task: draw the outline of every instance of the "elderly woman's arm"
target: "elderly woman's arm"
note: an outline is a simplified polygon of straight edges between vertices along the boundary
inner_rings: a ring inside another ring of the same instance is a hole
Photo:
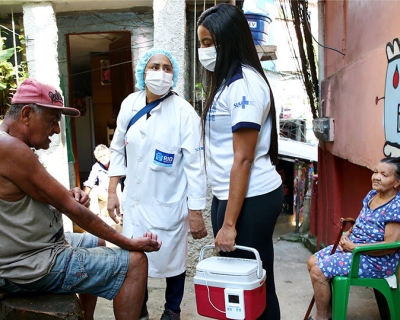
[[[385,226],[384,241],[380,242],[376,242],[373,244],[384,243],[390,243],[400,241],[400,223],[394,222],[388,222]],[[367,245],[371,245],[371,243],[360,244],[356,244],[351,241],[348,237],[348,235],[344,235],[340,243],[342,250],[346,252],[352,252],[355,247],[363,246]],[[364,253],[372,256],[381,256],[395,253],[397,249],[393,249],[389,250],[382,250],[368,252]]]

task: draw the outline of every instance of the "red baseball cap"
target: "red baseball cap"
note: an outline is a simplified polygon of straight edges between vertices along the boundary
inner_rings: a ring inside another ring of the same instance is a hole
[[[14,104],[35,104],[41,106],[52,108],[61,109],[63,114],[70,116],[77,117],[81,114],[78,109],[66,107],[64,106],[62,96],[59,90],[52,86],[47,84],[44,84],[36,80],[31,78],[27,78],[20,84],[17,90],[12,99],[11,103]]]

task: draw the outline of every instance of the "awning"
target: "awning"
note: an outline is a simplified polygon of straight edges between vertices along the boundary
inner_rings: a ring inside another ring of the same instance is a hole
[[[293,140],[285,138],[279,137],[278,144],[278,150],[279,158],[286,157],[292,158],[293,160],[295,159],[311,161],[318,161],[318,145],[314,145],[307,143]]]

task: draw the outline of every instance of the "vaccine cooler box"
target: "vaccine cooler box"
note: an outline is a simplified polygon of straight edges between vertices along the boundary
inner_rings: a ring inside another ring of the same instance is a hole
[[[235,246],[236,249],[251,251],[256,256],[256,260],[216,256],[203,259],[204,251],[209,248],[214,248],[214,245],[203,246],[200,253],[199,262],[196,267],[196,273],[194,279],[195,292],[197,311],[199,315],[215,319],[240,319],[253,320],[258,318],[262,313],[266,306],[266,272],[262,267],[262,263],[258,251],[252,248],[241,246]]]

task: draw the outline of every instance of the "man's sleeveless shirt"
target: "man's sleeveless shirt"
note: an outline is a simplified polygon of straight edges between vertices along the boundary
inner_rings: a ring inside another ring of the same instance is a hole
[[[29,283],[38,280],[49,273],[57,255],[68,246],[64,239],[64,232],[63,227],[62,214],[48,205],[35,200],[26,194],[22,199],[14,202],[10,202],[0,199],[0,278],[4,278],[17,283]],[[0,130],[0,135],[7,134],[6,132]]]

